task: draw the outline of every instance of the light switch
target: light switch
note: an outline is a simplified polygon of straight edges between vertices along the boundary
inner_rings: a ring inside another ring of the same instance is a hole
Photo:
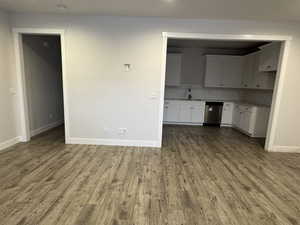
[[[131,70],[131,64],[124,64],[125,71],[128,72]]]

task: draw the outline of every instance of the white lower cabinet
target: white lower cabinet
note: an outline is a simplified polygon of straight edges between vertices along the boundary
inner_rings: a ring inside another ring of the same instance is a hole
[[[166,100],[164,106],[164,117],[163,121],[166,123],[181,123],[202,124],[204,121],[205,101],[194,101],[172,100]]]
[[[179,120],[178,122],[183,122],[181,123],[187,122],[191,122],[191,109],[192,105],[188,102],[182,101],[181,103],[180,101]]]
[[[192,103],[191,110],[191,122],[194,123],[204,123],[205,104],[205,102],[203,101],[199,102]]]
[[[266,137],[267,128],[270,110],[269,107],[262,107],[250,105],[240,104],[235,104],[234,108],[233,117],[233,126],[241,131],[246,134],[252,137]]]
[[[239,127],[238,126],[240,122],[240,116],[241,118],[239,106],[238,104],[234,104],[233,117],[232,125],[235,127]]]
[[[221,126],[232,126],[242,132],[252,137],[266,137],[267,128],[269,117],[270,108],[268,107],[259,106],[240,103],[224,102],[222,116]],[[166,100],[164,106],[164,113],[163,122],[171,124],[203,124],[204,120],[205,107],[205,103],[206,102],[202,101]]]
[[[223,107],[222,113],[221,126],[232,126],[233,122],[233,115],[234,107],[234,103],[230,102],[224,102]]]
[[[179,119],[179,108],[180,106],[179,101],[165,101],[164,108],[164,115],[163,120],[169,122],[177,122]]]

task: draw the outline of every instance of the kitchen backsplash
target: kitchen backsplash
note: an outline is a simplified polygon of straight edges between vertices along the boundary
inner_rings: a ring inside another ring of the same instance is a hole
[[[194,99],[210,99],[231,100],[241,100],[242,98],[240,91],[231,89],[223,89],[203,88],[191,88],[191,92],[193,100]],[[166,87],[165,92],[165,98],[188,98],[188,88],[172,87]]]
[[[242,95],[241,96],[241,100],[244,101],[252,103],[266,105],[270,106],[272,102],[272,97],[273,93],[272,91],[268,91],[252,90],[244,90]]]
[[[192,99],[201,99],[224,100],[234,100],[241,101],[258,104],[267,105],[271,105],[273,92],[271,91],[252,90],[228,89],[201,88],[191,88]],[[184,98],[188,99],[188,88],[178,87],[166,87],[165,92],[165,98],[175,99],[177,98],[181,99]]]

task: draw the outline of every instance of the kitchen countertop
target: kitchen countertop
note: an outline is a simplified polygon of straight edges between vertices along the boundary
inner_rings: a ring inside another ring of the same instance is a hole
[[[169,100],[184,101],[197,101],[214,102],[228,102],[237,103],[243,105],[253,106],[266,107],[270,107],[270,105],[260,104],[248,102],[243,101],[239,100],[229,100],[213,99],[191,99],[191,100],[183,98],[165,98],[165,100]]]

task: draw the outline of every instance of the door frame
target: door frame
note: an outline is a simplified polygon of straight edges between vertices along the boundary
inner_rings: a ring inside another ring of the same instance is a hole
[[[267,151],[275,151],[275,147],[274,145],[276,129],[278,125],[278,118],[282,97],[283,87],[285,80],[286,69],[290,44],[293,36],[273,35],[258,35],[244,34],[240,35],[230,34],[214,34],[192,33],[184,33],[162,32],[162,53],[161,86],[160,88],[161,90],[159,112],[159,121],[158,142],[162,145],[163,120],[165,88],[166,68],[167,46],[169,38],[178,39],[190,39],[207,40],[211,40],[246,41],[278,41],[282,42],[281,47],[279,58],[279,63],[274,86],[273,94],[268,126],[267,131],[266,140],[264,148]]]
[[[64,113],[65,137],[65,143],[68,143],[69,137],[69,117],[67,91],[66,66],[65,36],[65,31],[62,29],[49,29],[27,28],[13,28],[12,30],[13,34],[15,55],[16,65],[17,87],[18,99],[19,107],[20,135],[20,142],[26,142],[30,141],[31,137],[30,125],[29,114],[29,109],[27,97],[26,82],[25,75],[24,60],[23,49],[22,36],[23,34],[44,35],[56,35],[60,36],[61,44],[62,73],[63,89]]]

